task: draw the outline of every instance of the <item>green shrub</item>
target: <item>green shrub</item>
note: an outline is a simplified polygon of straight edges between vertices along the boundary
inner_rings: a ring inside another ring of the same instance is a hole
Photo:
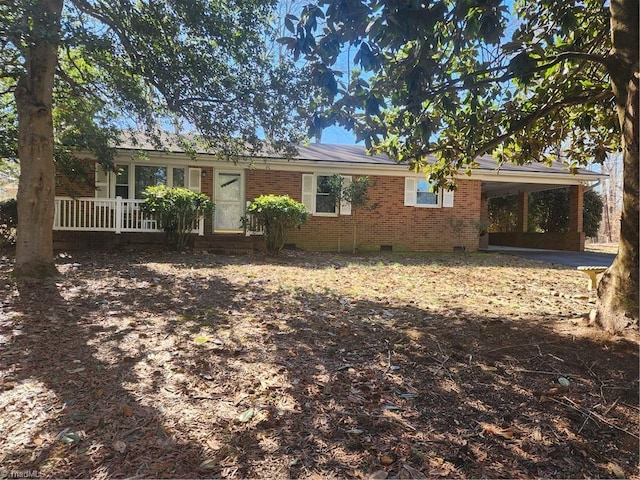
[[[170,188],[163,185],[147,187],[143,193],[144,201],[141,205],[142,212],[154,218],[165,232],[169,249],[179,250],[184,248],[191,232],[195,227],[197,221],[203,216],[211,215],[215,207],[211,200],[206,195],[183,188]]]
[[[308,217],[308,212],[303,204],[291,199],[288,195],[280,196],[271,194],[260,196],[254,199],[247,209],[247,214],[253,215],[265,231],[265,239],[267,251],[271,253],[277,253],[281,251],[284,245],[286,231],[295,227],[301,227],[306,221]]]
[[[18,222],[17,203],[16,199],[9,199],[0,201],[0,246],[15,244],[16,234],[16,230]]]

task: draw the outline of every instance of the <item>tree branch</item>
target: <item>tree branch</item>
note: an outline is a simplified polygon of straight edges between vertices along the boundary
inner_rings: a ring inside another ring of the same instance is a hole
[[[118,38],[132,63],[132,65],[136,70],[141,72],[143,70],[142,65],[134,47],[129,40],[125,32],[124,32],[109,18],[101,13],[95,8],[84,0],[71,0],[78,10],[99,21],[111,29]]]
[[[557,64],[567,60],[584,60],[594,62],[602,65],[608,68],[611,62],[609,58],[594,54],[579,52],[565,52],[554,57],[550,57],[543,60],[549,60],[549,63],[538,66],[527,73],[530,75],[549,69]],[[509,65],[502,65],[473,72],[455,79],[436,88],[430,92],[431,96],[436,96],[449,91],[464,90],[470,88],[464,85],[464,83],[479,76],[501,71],[509,68]],[[510,72],[506,71],[503,75],[484,79],[473,83],[472,87],[479,87],[494,83],[502,83],[513,79],[519,76],[514,72]]]
[[[484,154],[492,150],[505,140],[519,131],[523,130],[534,122],[557,109],[574,105],[587,104],[614,98],[613,92],[607,90],[592,95],[572,97],[567,98],[560,101],[543,107],[533,112],[510,128],[508,131],[486,143],[476,150],[474,154],[476,157]]]

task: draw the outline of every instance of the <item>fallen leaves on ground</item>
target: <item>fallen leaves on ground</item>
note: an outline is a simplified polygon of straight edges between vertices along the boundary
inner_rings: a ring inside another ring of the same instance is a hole
[[[4,254],[0,264],[0,400],[0,461],[3,471],[38,471],[42,477],[319,478],[618,477],[635,475],[638,462],[638,335],[614,337],[589,327],[584,317],[593,304],[593,293],[585,292],[583,276],[574,270],[502,255],[342,255],[289,252],[280,257],[242,256],[135,251],[63,254],[56,260],[62,275],[48,286],[16,285],[10,276],[12,256]]]

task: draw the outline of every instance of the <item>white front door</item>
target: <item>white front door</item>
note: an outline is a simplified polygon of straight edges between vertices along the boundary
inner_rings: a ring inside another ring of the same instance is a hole
[[[215,214],[214,231],[242,231],[241,218],[244,214],[244,177],[243,172],[222,172],[216,171],[215,176],[214,198],[215,204]]]

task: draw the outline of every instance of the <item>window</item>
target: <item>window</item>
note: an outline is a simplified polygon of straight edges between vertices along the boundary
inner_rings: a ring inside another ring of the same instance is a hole
[[[186,187],[185,180],[185,169],[183,168],[175,168],[175,166],[172,170],[173,176],[172,181],[173,187],[182,187],[182,188]]]
[[[431,206],[439,206],[439,191],[433,187],[433,184],[424,180],[418,180],[416,188],[416,205]]]
[[[123,166],[118,166],[117,169],[115,185],[115,196],[125,199],[129,198],[129,168],[127,164]]]
[[[428,182],[423,178],[419,178],[405,177],[404,206],[409,206],[427,208],[449,208],[453,207],[454,197],[454,192],[446,190],[438,190],[432,191],[432,184]]]
[[[174,187],[188,188],[200,193],[202,169],[198,168],[177,167],[169,166],[125,165],[117,165],[116,173],[106,172],[99,165],[96,170],[96,198],[120,197],[126,199],[133,198],[142,200],[142,193],[148,186],[163,185]]]
[[[330,194],[330,181],[331,175],[302,174],[302,202],[306,207],[308,211],[315,215],[323,216],[351,215],[351,204],[347,202],[341,202],[339,210]],[[351,182],[351,176],[343,176],[343,188],[346,188]]]
[[[318,175],[316,178],[315,209],[315,213],[324,213],[335,214],[337,209],[334,199],[330,194],[330,176],[322,176]]]
[[[139,199],[143,198],[142,193],[148,186],[163,185],[167,185],[167,167],[145,166],[135,165],[135,183],[134,181],[135,188],[135,198]]]

